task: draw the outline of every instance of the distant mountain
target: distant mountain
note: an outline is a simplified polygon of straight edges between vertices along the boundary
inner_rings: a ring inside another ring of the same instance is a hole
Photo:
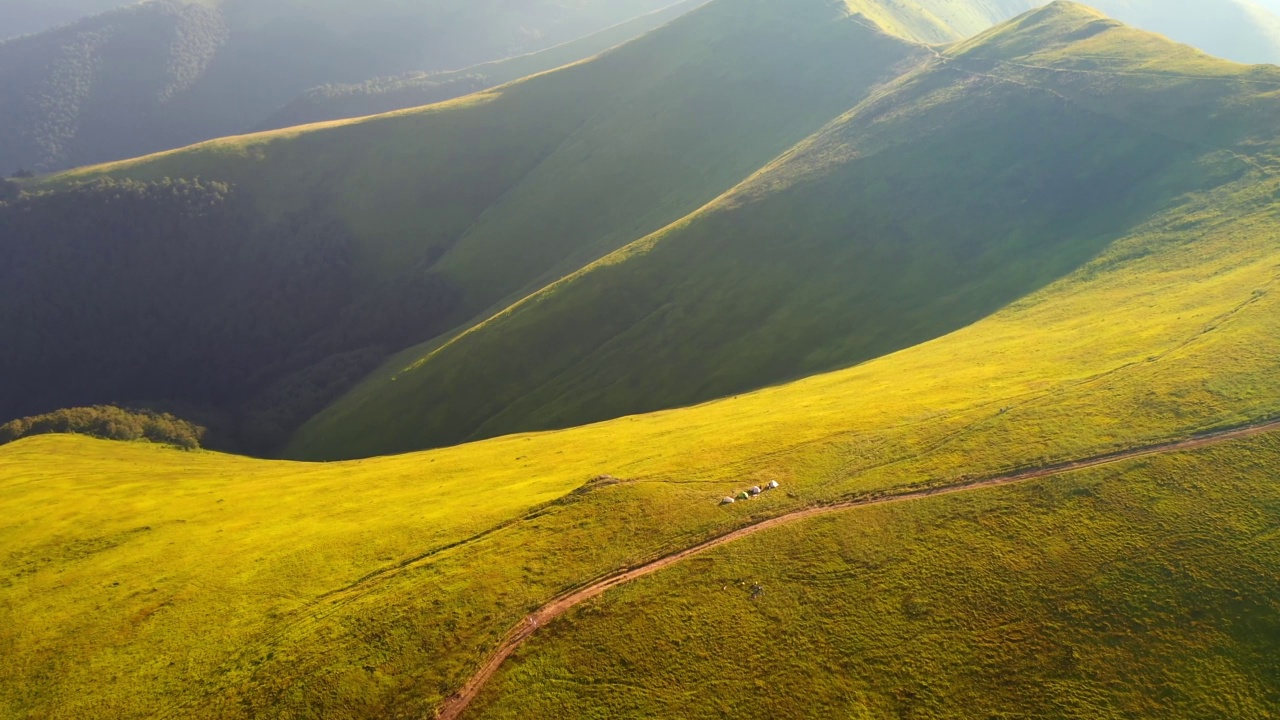
[[[1251,0],[1088,0],[1086,4],[1094,6],[1109,15],[1128,24],[1163,34],[1176,41],[1192,45],[1210,54],[1239,62],[1280,64],[1280,3]]]
[[[389,111],[452,98],[581,59],[641,32],[667,13],[552,52],[497,65],[487,63],[556,46],[671,6],[676,0],[522,0],[518,2],[459,0],[340,2],[333,0],[149,0],[93,17],[81,17],[103,5],[40,5],[42,14],[65,6],[71,25],[0,43],[0,153],[0,175],[22,168],[44,172],[179,147],[205,139],[291,124]],[[1249,62],[1280,62],[1280,21],[1273,11],[1245,0],[1094,0],[1100,9],[1122,20],[1228,58]],[[848,0],[849,8],[898,36],[924,43],[956,42],[1039,4],[1043,0]]]
[[[627,39],[678,14],[689,2],[636,20],[588,38],[533,55],[446,73],[419,73],[369,80],[362,83],[317,87],[290,103],[260,127],[266,129],[387,112],[451,99],[581,59]],[[1250,63],[1280,63],[1280,2],[1272,10],[1246,0],[1182,0],[1175,2],[1148,0],[1094,0],[1091,5],[1128,24],[1155,31],[1222,57]],[[1042,0],[1008,0],[998,3],[928,3],[889,5],[862,4],[856,7],[905,37],[924,42],[948,42],[969,37],[995,23],[1037,6]],[[692,0],[693,5],[706,0]]]
[[[1085,4],[1132,26],[1163,34],[1178,42],[1189,44],[1216,56],[1244,63],[1280,63],[1280,3],[1275,0],[1087,0]],[[903,0],[899,2],[869,2],[865,0],[844,0],[851,10],[862,13],[892,32],[927,43],[946,43],[966,38],[1026,11],[1046,5],[1046,0]]]
[[[1069,273],[1182,194],[1222,179],[1203,156],[1273,136],[1277,120],[1252,117],[1226,84],[1206,79],[1231,73],[1258,83],[1241,85],[1238,94],[1273,87],[1275,72],[1248,72],[1074,6],[1054,5],[999,31],[962,43],[881,91],[787,153],[739,187],[698,211],[515,304],[446,343],[424,346],[376,375],[305,427],[289,452],[306,457],[367,455],[450,444],[521,431],[568,427],[624,415],[687,405],[865,361],[955,330]],[[442,271],[462,261],[465,242],[438,263]]]
[[[524,2],[441,0],[413,3],[392,0],[352,3],[323,0],[219,0],[213,1],[153,0],[78,21],[68,26],[0,43],[0,154],[0,168],[50,170],[143,154],[253,129],[291,99],[310,88],[329,83],[351,83],[404,72],[452,70],[560,44],[671,4],[673,0],[585,0],[528,0]]]
[[[698,209],[858,102],[876,86],[929,54],[925,49],[879,31],[822,2],[721,0],[593,60],[450,103],[358,121],[237,138],[51,178],[47,194],[30,195],[0,212],[0,320],[10,338],[0,352],[0,416],[26,416],[66,406],[147,401],[220,430],[204,412],[229,414],[241,447],[266,452],[393,352],[437,336]],[[129,179],[122,184],[69,185],[103,175]]]
[[[39,32],[78,20],[82,18],[136,2],[138,0],[0,0],[0,41],[15,37]]]
[[[328,85],[313,89],[292,101],[266,121],[259,129],[268,130],[330,120],[359,117],[441,102],[473,93],[585,59],[640,36],[704,4],[708,0],[687,0],[679,4],[651,13],[580,39],[538,52],[475,66],[461,70],[433,73],[416,73],[369,80],[359,84]]]

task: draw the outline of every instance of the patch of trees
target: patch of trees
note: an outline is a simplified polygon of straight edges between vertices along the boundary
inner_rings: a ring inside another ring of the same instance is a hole
[[[341,224],[325,215],[321,198],[313,209],[268,221],[229,185],[195,180],[166,180],[154,183],[102,180],[57,191],[23,195],[0,205],[0,324],[6,336],[0,347],[0,418],[35,415],[64,407],[115,404],[177,411],[210,427],[207,447],[268,455],[295,429],[393,353],[440,333],[460,294],[428,270],[428,259],[382,282],[361,286],[353,275],[353,241]]]
[[[180,126],[197,127],[198,118],[179,115],[171,105],[205,73],[229,37],[225,20],[214,6],[165,0],[128,7],[45,32],[0,43],[0,132],[8,140],[0,145],[0,167],[22,167],[42,171],[141,154],[189,137]]]
[[[205,428],[165,413],[158,413],[148,410],[129,410],[113,406],[95,406],[60,410],[42,415],[17,419],[0,426],[0,446],[28,437],[46,434],[80,434],[109,440],[130,441],[146,440],[151,442],[171,445],[190,450],[198,449],[206,432]]]

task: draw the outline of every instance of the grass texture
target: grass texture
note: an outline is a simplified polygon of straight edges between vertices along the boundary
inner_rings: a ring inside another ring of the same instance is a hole
[[[1191,160],[1212,183],[1185,192],[1069,273],[964,329],[863,364],[703,405],[405,455],[327,464],[271,462],[72,437],[32,437],[0,448],[0,549],[0,717],[114,717],[423,717],[465,680],[508,628],[548,598],[617,569],[672,552],[757,518],[860,493],[1004,473],[1280,415],[1280,322],[1278,182],[1265,138],[1268,75],[1233,75],[1195,54],[1134,69],[1135,82],[1155,89],[1100,106],[1086,77],[1101,59],[1072,52],[1057,60],[1070,68],[1004,68],[1024,79],[1054,77],[1053,91],[1134,122],[1162,122],[1161,136],[1206,147]],[[656,664],[675,640],[688,644],[691,676],[738,683],[697,688],[710,708],[751,713],[751,698],[784,710],[807,696],[819,708],[931,718],[953,703],[999,715],[1017,693],[1060,713],[1156,716],[1166,708],[1249,717],[1274,701],[1274,557],[1273,440],[1258,441],[1057,482],[831,519],[719,551],[700,577],[686,569],[648,579],[537,643],[508,679],[563,677],[600,650],[602,683],[628,659],[637,678],[654,678],[654,693],[619,692],[607,699],[553,680],[535,693],[496,684],[485,711],[501,718],[524,699],[539,709],[638,713],[692,702]],[[1065,4],[951,53],[973,73],[1002,61],[1025,33],[1068,32],[1107,23]],[[613,603],[653,609],[672,628],[662,645],[621,646],[646,620],[609,635]],[[774,615],[750,613],[706,579],[763,581]],[[789,682],[806,672],[807,656],[848,668],[770,689],[758,670],[768,661]],[[733,651],[697,662],[711,637],[766,642],[754,656]],[[767,498],[720,508],[718,498],[772,478],[784,487]],[[1208,119],[1179,111],[1195,93],[1235,112]],[[1170,697],[1153,697],[1152,658],[1168,658],[1173,647],[1184,654],[1166,664]],[[686,606],[663,593],[691,576]],[[1107,617],[1145,619],[1148,631],[1102,620]],[[750,578],[735,557],[749,557],[761,577]],[[1127,689],[1105,683],[1131,674],[1139,679]],[[802,567],[789,581],[788,551]],[[1258,94],[1234,94],[1256,80]]]
[[[1280,442],[1272,437],[1058,477],[1020,486],[854,511],[762,533],[608,594],[545,629],[502,670],[466,717],[683,718],[941,718],[945,717],[1162,718],[1263,720],[1280,708],[1280,532],[1280,490],[1271,471],[1280,461]],[[758,583],[765,591],[753,600],[750,589]]]
[[[0,550],[11,569],[0,592],[7,662],[0,674],[0,705],[6,715],[43,717],[148,716],[165,707],[182,717],[252,717],[267,714],[406,717],[423,715],[464,680],[507,628],[547,598],[616,568],[669,552],[757,517],[853,493],[989,474],[1126,447],[1279,414],[1275,277],[1280,263],[1271,187],[1259,182],[1256,211],[1241,218],[1211,195],[1177,218],[1154,219],[1150,232],[1119,243],[1074,275],[958,333],[849,369],[690,409],[627,418],[564,432],[515,436],[451,449],[360,462],[310,465],[255,461],[64,437],[32,438],[0,448],[0,511],[21,520],[0,532]],[[765,479],[779,479],[786,492],[720,510],[718,498]],[[590,482],[603,473],[622,481]]]

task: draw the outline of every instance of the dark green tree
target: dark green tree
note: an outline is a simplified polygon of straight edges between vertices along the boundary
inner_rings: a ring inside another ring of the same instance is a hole
[[[198,449],[206,430],[202,427],[167,414],[143,410],[129,410],[113,406],[96,406],[58,410],[48,414],[15,420],[0,426],[0,446],[23,438],[43,434],[81,434],[110,440],[131,441],[145,440],[191,450]]]

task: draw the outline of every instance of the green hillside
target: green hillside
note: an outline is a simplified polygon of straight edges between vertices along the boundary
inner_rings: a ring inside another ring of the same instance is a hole
[[[758,520],[837,499],[965,482],[1280,417],[1280,310],[1276,270],[1280,265],[1280,182],[1261,143],[1253,156],[1202,155],[1204,176],[1235,175],[1239,179],[1182,195],[1067,276],[956,333],[847,369],[716,402],[557,432],[516,436],[404,456],[328,464],[272,462],[70,437],[32,437],[0,447],[0,513],[19,520],[0,527],[0,554],[8,560],[0,585],[0,715],[19,717],[423,717],[464,684],[503,636],[531,611],[566,590]],[[1004,713],[1021,689],[1031,709],[1072,701],[1079,717],[1207,716],[1215,709],[1251,718],[1274,702],[1274,435],[1124,464],[1082,476],[864,511],[763,534],[609,596],[550,629],[492,689],[477,714],[510,715],[521,696],[531,709],[631,717],[683,707],[691,692],[723,700],[724,712],[793,711],[808,697],[815,711],[909,709],[926,716],[943,706]],[[957,49],[953,59],[980,65],[1034,40],[1076,34],[1097,18],[1064,4]],[[1151,61],[1138,82],[1154,89],[1128,96],[1149,120],[1187,100],[1241,92],[1240,75],[1168,86],[1168,59]],[[1092,70],[1115,29],[1105,22],[1092,40],[1045,53]],[[1218,140],[1241,126],[1184,114],[1179,130]],[[766,663],[790,681],[829,659],[840,672],[763,688],[754,685]],[[783,488],[754,501],[720,507],[719,498],[773,478]],[[593,694],[620,673],[651,683],[652,693]],[[761,605],[720,590],[732,578],[766,585]],[[692,633],[724,642],[726,653],[706,653]],[[663,620],[671,632],[655,643],[636,641]],[[655,619],[618,621],[632,606],[654,610]],[[1242,113],[1274,101],[1265,94],[1238,100]],[[1054,91],[1097,98],[1064,78]],[[525,678],[548,679],[540,688],[508,689]],[[673,693],[673,671],[690,678]],[[872,628],[865,618],[895,609]],[[1022,68],[1024,82],[1046,71]]]
[[[962,332],[856,368],[689,410],[655,414],[560,433],[514,437],[417,455],[330,465],[297,465],[57,437],[28,439],[0,448],[0,507],[21,521],[0,532],[0,547],[15,568],[0,586],[9,662],[0,671],[0,699],[7,715],[135,717],[164,707],[183,717],[244,717],[292,713],[347,717],[424,713],[462,682],[500,635],[535,604],[602,573],[668,552],[744,522],[826,499],[931,481],[947,482],[1078,457],[1279,414],[1275,268],[1280,259],[1272,197],[1279,187],[1267,179],[1252,198],[1234,198],[1242,216],[1224,216],[1214,195],[1152,235],[1118,245],[1078,275]],[[785,493],[721,510],[717,498],[770,477],[782,480]],[[1234,494],[1222,471],[1196,475],[1201,484],[1246,508],[1257,495]],[[1265,481],[1268,455],[1243,455],[1239,463]],[[1220,528],[1250,516],[1225,515]],[[590,482],[604,472],[623,480]]]
[[[219,415],[227,415],[242,448],[264,453],[391,353],[430,339],[507,298],[537,289],[561,267],[577,268],[704,205],[865,96],[871,87],[925,52],[860,24],[824,4],[758,0],[749,14],[733,0],[704,8],[599,58],[458,101],[375,118],[221,140],[166,154],[56,176],[35,187],[54,190],[0,208],[0,252],[12,253],[0,272],[13,279],[0,285],[0,312],[21,339],[1,350],[0,416],[32,415],[63,407],[115,402],[160,407],[217,429]],[[106,175],[148,185],[128,188],[74,185]],[[196,213],[191,202],[208,202],[212,210]]]
[[[280,463],[65,437],[32,438],[0,447],[0,512],[20,520],[0,528],[0,548],[10,569],[0,583],[0,639],[10,660],[0,668],[0,714],[22,717],[147,716],[205,717],[318,716],[339,718],[423,716],[464,682],[502,635],[530,610],[565,589],[759,518],[837,498],[929,483],[941,484],[1073,459],[1279,415],[1280,308],[1275,290],[1280,222],[1274,204],[1280,180],[1259,170],[1237,187],[1194,194],[1067,278],[962,331],[857,367],[695,408],[630,418],[562,432],[514,437],[400,457],[321,465]],[[1123,507],[1054,515],[1030,492],[1028,520],[996,530],[964,534],[966,506],[937,506],[961,523],[934,530],[980,550],[1005,536],[1039,542],[1041,528],[1093,519],[1101,529],[1163,498],[1164,524],[1140,524],[1093,554],[1151,537],[1212,521],[1218,540],[1182,544],[1207,554],[1153,556],[1241,579],[1252,578],[1239,554],[1225,551],[1266,512],[1272,440],[1241,450],[1224,447],[1210,456],[1215,472],[1194,474],[1199,494],[1217,515],[1181,514],[1176,486],[1109,481],[1093,493]],[[1124,673],[1122,661],[1087,653],[1114,603],[1074,609],[1083,665]],[[969,632],[930,656],[930,647],[904,646],[920,673],[951,661],[991,617],[984,610]],[[1207,594],[1197,628],[1178,631],[1201,647],[1205,632],[1229,633],[1217,595]],[[983,584],[1032,604],[1077,576],[1066,567],[1047,588]],[[783,491],[721,509],[718,498],[767,479],[781,480]],[[819,641],[798,624],[787,644],[743,630],[777,648],[776,664],[794,673],[789,647]],[[693,595],[682,621],[722,622],[724,609]],[[862,628],[854,608],[826,615],[845,639]],[[1124,611],[1160,623],[1164,607],[1138,596]],[[767,598],[789,592],[773,575],[771,554],[759,562]],[[1239,686],[1267,682],[1255,665],[1241,665]],[[1164,648],[1157,637],[1133,635],[1134,653]],[[1225,698],[1216,672],[1196,696]],[[1017,688],[1031,683],[1035,668],[1016,667]],[[948,567],[948,554],[919,559],[924,567]],[[838,574],[844,559],[834,552],[823,571]],[[790,546],[762,534],[759,541],[780,552]],[[568,702],[578,702],[559,683],[548,688]],[[680,600],[666,599],[661,612],[680,611]],[[828,685],[813,684],[813,694],[826,702]],[[703,666],[712,674],[736,655]],[[906,662],[889,654],[886,673]],[[652,666],[635,657],[638,676]]]
[[[941,4],[926,13],[911,4],[861,0],[848,8],[761,0],[721,0],[602,57],[453,102],[366,120],[225,139],[178,151],[54,177],[42,186],[59,192],[0,207],[10,282],[0,290],[14,340],[1,352],[0,415],[7,419],[72,406],[117,403],[157,408],[210,426],[214,447],[273,454],[296,429],[396,352],[428,340],[434,344],[616,250],[696,212],[859,102],[876,86],[909,69],[926,51],[869,27],[869,17],[913,38],[955,38],[1017,8],[1018,4]],[[1060,188],[1044,185],[1016,228],[991,228],[999,216],[966,206],[971,246],[991,250],[951,271],[933,251],[945,238],[947,203],[967,204],[964,147],[1011,138],[1031,144],[1055,129],[976,127],[983,138],[936,138],[937,152],[907,146],[855,166],[838,181],[866,185],[859,201],[830,216],[817,193],[797,227],[811,233],[809,251],[790,255],[776,268],[803,273],[847,222],[892,224],[926,204],[904,247],[925,259],[896,295],[883,289],[875,260],[858,264],[873,280],[858,299],[846,283],[831,293],[817,281],[797,291],[783,275],[751,279],[757,305],[784,294],[784,310],[752,332],[787,348],[698,356],[715,370],[683,374],[662,393],[625,385],[600,404],[590,398],[651,354],[606,358],[609,348],[586,347],[636,322],[623,313],[564,344],[546,335],[520,347],[555,347],[459,417],[457,403],[430,390],[391,394],[434,415],[414,438],[400,426],[379,446],[340,430],[348,419],[365,422],[368,411],[351,412],[387,372],[316,423],[295,445],[296,453],[329,457],[419,447],[515,429],[557,426],[711,398],[872,357],[954,329],[1070,270],[1181,186],[1159,186],[1093,218],[1078,212],[1058,223],[1070,187],[1092,189],[1094,203],[1105,197],[1084,174],[1120,182],[1195,153],[1155,134],[1111,158],[1107,149],[1127,131],[1088,121],[1071,130],[1074,142],[1121,168],[1086,167],[1088,151],[1069,154],[1083,175]],[[719,303],[746,296],[732,267],[709,282],[683,288],[673,308],[695,302],[693,319],[672,319],[673,333],[748,336],[716,314]],[[223,6],[165,4],[128,10],[164,24],[184,17],[173,32],[203,43]],[[1011,145],[977,162],[1005,169],[1005,189],[1057,162],[1045,154],[1008,166],[1023,151]],[[718,239],[771,253],[781,248],[763,234],[782,220],[734,213],[752,232]],[[359,10],[315,3],[306,7],[337,31],[359,35]],[[702,265],[702,259],[665,257],[678,264],[626,312],[662,301],[653,294]],[[176,182],[200,187],[217,210],[200,215],[165,189]],[[105,175],[151,183],[150,187],[68,189],[68,182]],[[564,372],[564,362],[580,350],[610,367],[590,376]],[[900,165],[898,182],[919,185],[901,204],[875,164]],[[831,320],[871,296],[867,325]],[[128,138],[150,140],[162,135],[121,117]],[[495,369],[481,354],[457,390]],[[127,91],[103,87],[113,109],[132,109]],[[344,436],[329,450],[310,447],[328,426]],[[243,20],[247,27],[271,27],[271,4]],[[1011,272],[990,272],[1024,250],[1031,253]],[[778,194],[774,202],[803,213],[804,200]],[[725,310],[754,325],[750,304]],[[389,367],[392,374],[425,355],[422,349]],[[1022,109],[1036,113],[1053,102],[1042,96]],[[1054,244],[1032,242],[1048,222]],[[616,349],[630,354],[647,342],[638,337]],[[919,183],[913,174],[927,167],[943,170]],[[157,212],[167,220],[140,224],[133,219]],[[444,357],[414,374],[433,377]],[[838,282],[829,265],[814,275]],[[581,18],[603,17],[588,3]],[[22,106],[0,102],[0,116]],[[703,222],[687,233],[716,232]],[[928,288],[914,297],[910,281]]]
[[[605,596],[549,627],[500,674],[466,718],[812,718],[989,717],[1270,719],[1280,705],[1280,532],[1280,488],[1260,469],[1280,464],[1280,441],[1271,439],[1153,459],[1017,487],[854,511],[759,534]]]
[[[1266,163],[1279,129],[1266,91],[1280,84],[1280,71],[1227,64],[1072,6],[1055,5],[946,52],[863,103],[725,196],[654,234],[527,298],[453,340],[404,354],[305,426],[288,449],[294,457],[319,458],[366,456],[443,445],[517,431],[563,427],[698,402],[868,360],[963,327],[1086,263],[1114,241],[1149,233],[1152,213],[1183,214],[1186,192],[1250,186],[1253,168]],[[447,268],[468,246],[462,245],[440,263]]]
[[[671,0],[530,0],[514,3],[491,0],[377,0],[360,4],[322,0],[156,0],[121,8],[34,35],[0,42],[0,137],[0,169],[5,175],[19,168],[42,171],[136,156],[253,129],[299,93],[326,83],[351,83],[404,72],[452,70],[558,45],[671,4]]]
[[[842,501],[896,500],[773,526],[614,589],[534,633],[463,717],[862,717],[1271,718],[1280,704],[1280,501],[1277,430],[1229,441],[1208,434],[1280,419],[1279,69],[1234,66],[1121,26],[1077,5],[1056,3],[933,55],[880,34],[824,4],[759,0],[753,25],[721,0],[599,59],[461,101],[392,116],[228,140],[36,183],[0,207],[0,325],[17,338],[0,346],[0,361],[50,373],[37,392],[54,395],[141,363],[216,357],[224,385],[254,364],[287,369],[300,359],[241,357],[233,347],[322,348],[389,315],[455,314],[511,292],[469,280],[528,284],[596,241],[565,241],[557,253],[508,255],[463,276],[469,242],[536,194],[531,178],[560,178],[565,203],[597,203],[600,230],[677,213],[645,237],[451,342],[393,383],[419,404],[437,365],[472,341],[476,368],[452,365],[461,380],[510,347],[524,365],[475,392],[475,403],[497,402],[601,334],[620,353],[579,352],[583,382],[564,397],[580,403],[591,383],[636,403],[624,382],[600,383],[614,357],[654,392],[726,369],[851,362],[847,347],[878,354],[870,334],[938,337],[840,369],[690,407],[416,453],[333,463],[283,462],[63,435],[27,437],[0,447],[0,718],[431,718],[531,613],[571,591],[771,518]],[[309,448],[318,455],[417,441],[433,427],[374,378],[362,391],[367,426]],[[659,170],[672,186],[702,157],[705,193],[747,147],[778,160],[736,187],[684,210],[639,180]],[[718,121],[737,152],[717,154],[711,126],[681,134],[707,77],[755,90],[756,113],[727,100]],[[423,289],[409,271],[460,282],[456,305],[377,295],[376,288]],[[666,122],[671,156],[644,142],[636,107]],[[589,118],[566,111],[628,86],[631,112],[597,104]],[[212,365],[163,379],[210,392]],[[720,498],[775,479],[780,489],[725,506]],[[659,357],[620,352],[658,327]],[[1050,476],[984,488],[983,481],[1051,467]],[[625,331],[632,305],[664,320]],[[604,192],[651,203],[624,216]],[[776,105],[814,120],[811,130],[785,123]],[[593,133],[630,128],[617,145],[599,145]],[[862,284],[885,295],[883,308],[856,295]],[[773,151],[751,138],[796,134]],[[1058,466],[1091,458],[1110,462],[1071,472]],[[14,347],[59,360],[36,365]],[[574,166],[602,187],[575,184]],[[748,63],[762,42],[777,52]],[[1193,437],[1197,447],[1153,448]],[[897,81],[872,89],[895,65]]]
[[[687,0],[576,40],[538,52],[483,64],[461,70],[432,73],[418,73],[368,80],[359,84],[329,85],[313,89],[291,101],[268,119],[259,129],[276,129],[305,124],[365,116],[442,102],[584,60],[646,33],[704,4],[708,0]]]

